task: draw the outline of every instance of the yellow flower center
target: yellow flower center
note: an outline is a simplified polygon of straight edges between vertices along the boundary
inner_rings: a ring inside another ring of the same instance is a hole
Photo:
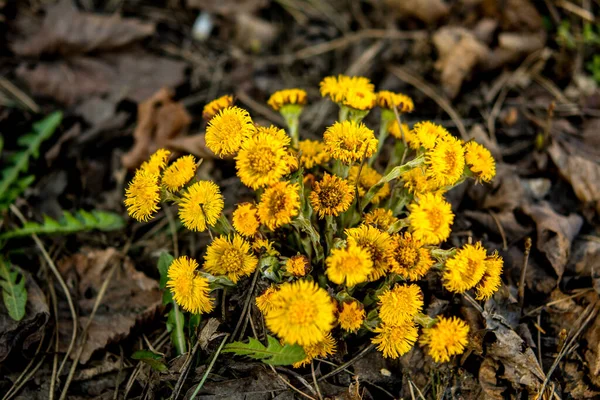
[[[247,156],[253,169],[258,173],[265,174],[271,171],[276,167],[275,154],[271,148],[265,146],[261,146]]]
[[[400,248],[397,253],[397,261],[402,265],[406,267],[412,267],[418,263],[419,254],[416,248],[412,246],[405,245]]]
[[[305,326],[312,324],[316,320],[317,311],[314,302],[307,299],[303,299],[301,300],[296,300],[289,308],[288,313],[290,321],[294,321],[295,324]]]
[[[341,202],[343,198],[345,193],[341,190],[335,187],[324,187],[319,194],[319,199],[321,203],[324,208],[334,208],[338,206]]]
[[[227,265],[227,269],[230,271],[237,271],[243,269],[244,254],[235,248],[229,248],[224,251],[222,256],[221,256],[220,260],[223,265]]]
[[[444,172],[450,172],[454,170],[456,168],[457,162],[456,152],[450,151],[452,150],[447,150],[444,157],[445,163],[445,167]]]
[[[437,208],[434,208],[427,211],[428,218],[431,226],[435,229],[441,226],[443,221],[443,216],[441,210]]]

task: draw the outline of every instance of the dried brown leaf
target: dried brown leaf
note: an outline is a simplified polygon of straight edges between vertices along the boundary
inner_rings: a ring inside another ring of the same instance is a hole
[[[431,24],[448,15],[449,11],[449,6],[442,0],[385,0],[385,4],[392,12],[397,14],[402,17],[415,17],[426,23]]]

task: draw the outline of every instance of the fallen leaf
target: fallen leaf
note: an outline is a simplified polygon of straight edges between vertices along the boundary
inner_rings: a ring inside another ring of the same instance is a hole
[[[445,26],[439,29],[434,35],[432,40],[439,54],[439,58],[435,66],[441,73],[440,81],[446,94],[449,98],[454,98],[459,92],[465,78],[470,75],[475,66],[487,58],[489,50],[487,46],[478,40],[475,35],[468,30],[460,27]]]
[[[532,231],[518,222],[513,211],[505,211],[498,213],[491,214],[488,212],[468,210],[464,210],[464,215],[481,225],[482,225],[485,231],[493,232],[499,239],[502,235],[501,228],[508,243],[522,239]]]
[[[500,368],[500,364],[489,357],[482,360],[479,370],[479,381],[482,389],[485,394],[487,399],[494,400],[505,400],[504,392],[507,390],[507,387],[500,384],[498,377],[498,372]]]
[[[589,277],[594,275],[600,273],[600,241],[594,240],[576,240],[573,244],[571,255],[567,266],[567,270],[578,277]]]
[[[566,381],[566,385],[564,389],[564,392],[569,394],[569,397],[575,399],[585,399],[600,398],[600,392],[591,388],[586,381],[588,380],[585,373],[586,367],[579,362],[575,361],[566,361],[562,369],[562,375]]]
[[[497,166],[497,172],[496,176],[492,182],[492,190],[485,190],[484,196],[481,202],[481,208],[486,209],[492,209],[508,211],[514,210],[526,201],[525,191],[520,181],[516,167],[500,162]]]
[[[385,5],[393,12],[397,14],[401,17],[415,17],[428,24],[432,24],[449,14],[449,6],[442,0],[385,0]]]
[[[191,117],[188,113],[183,104],[172,100],[173,92],[166,88],[162,88],[151,97],[138,105],[138,115],[137,125],[133,134],[135,142],[133,148],[122,157],[122,162],[125,167],[129,169],[133,169],[139,166],[143,161],[147,160],[152,153],[160,148],[168,146],[169,141],[178,136],[187,129],[191,122]]]
[[[75,297],[80,316],[79,323],[82,329],[87,324],[98,295],[112,268],[116,268],[107,287],[101,303],[90,325],[79,363],[85,364],[96,350],[103,349],[106,345],[126,338],[135,326],[153,317],[162,304],[162,296],[157,282],[136,270],[131,260],[112,247],[104,250],[84,248],[80,252],[60,260],[58,264],[61,273],[77,281]],[[62,348],[66,347],[70,332],[64,332],[61,336]],[[60,327],[70,327],[69,323],[62,321]]]
[[[132,18],[122,18],[117,15],[108,16],[82,12],[78,11],[71,0],[62,0],[48,8],[46,15],[41,28],[36,34],[24,40],[13,44],[12,49],[15,53],[21,56],[39,56],[43,54],[59,54],[65,56],[76,54],[87,53],[94,51],[104,51],[117,49],[149,36],[155,32],[155,27],[153,23],[148,23]]]
[[[545,255],[560,280],[563,274],[570,255],[571,243],[583,226],[583,219],[579,214],[572,213],[567,216],[563,216],[555,212],[546,201],[535,205],[526,205],[523,209],[524,213],[530,216],[536,224],[537,234],[536,248]]]
[[[537,31],[543,28],[542,23],[542,17],[530,0],[503,0],[501,3],[496,0],[483,0],[483,12],[487,17],[498,19],[503,30],[508,31],[514,30],[517,31]]]
[[[19,268],[19,272],[23,274],[27,291],[27,302],[25,311],[25,315],[20,321],[16,321],[9,317],[8,313],[5,307],[4,302],[0,301],[0,362],[4,361],[12,351],[18,352],[22,350],[28,350],[33,343],[37,343],[43,337],[43,333],[45,326],[49,320],[50,314],[45,295],[41,289],[30,274]],[[20,354],[16,357],[22,358]]]
[[[266,0],[186,0],[186,4],[188,8],[198,9],[212,13],[228,16],[240,13],[253,13],[268,5],[270,3]]]

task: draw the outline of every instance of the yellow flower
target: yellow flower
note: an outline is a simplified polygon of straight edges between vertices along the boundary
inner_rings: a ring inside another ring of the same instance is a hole
[[[198,264],[196,260],[184,256],[178,258],[173,261],[168,270],[167,277],[168,275],[167,286],[173,294],[173,298],[177,304],[187,311],[196,314],[212,312],[213,306],[209,293],[210,292],[208,279],[196,274]]]
[[[261,312],[265,315],[270,312],[273,308],[273,302],[272,302],[274,294],[277,292],[277,287],[271,286],[263,292],[260,296],[256,297],[255,301],[258,308]]]
[[[307,257],[303,255],[297,255],[287,259],[285,266],[286,271],[292,275],[298,277],[302,277],[306,275],[310,270],[310,266],[309,261]]]
[[[382,208],[376,208],[364,215],[364,224],[374,226],[384,231],[387,231],[391,225],[399,220],[393,215],[392,211]]]
[[[441,194],[437,193],[426,193],[418,198],[418,202],[410,204],[408,208],[410,212],[409,217],[410,230],[414,238],[426,245],[433,244],[439,244],[448,238],[451,230],[450,227],[454,219],[454,215],[452,212],[450,203],[446,202]]]
[[[304,280],[291,283],[283,283],[272,299],[273,309],[265,315],[267,327],[281,338],[285,343],[306,346],[312,345],[323,341],[332,328],[335,319],[333,302],[326,291],[313,282]]]
[[[469,142],[465,144],[465,156],[467,164],[476,178],[485,182],[489,182],[494,178],[496,171],[495,161],[489,150],[483,146],[475,142]]]
[[[428,177],[423,167],[416,167],[412,169],[402,174],[401,173],[401,178],[404,183],[404,186],[410,193],[419,195],[420,194],[437,191],[443,193],[444,190],[436,185],[430,177]]]
[[[428,354],[432,357],[435,362],[446,362],[450,361],[450,357],[454,355],[462,354],[466,345],[468,344],[468,340],[469,326],[464,322],[456,317],[446,318],[439,316],[436,324],[431,328],[424,328],[420,341],[421,345],[428,346]]]
[[[443,276],[443,284],[446,289],[452,292],[458,293],[462,293],[474,287],[482,278],[486,270],[486,251],[479,242],[474,245],[467,244],[457,251],[455,255],[446,261]]]
[[[238,205],[232,216],[232,221],[234,229],[240,234],[246,237],[250,237],[255,235],[258,230],[260,225],[260,221],[259,221],[256,207],[250,203],[243,203]]]
[[[354,198],[354,191],[347,181],[335,175],[330,175],[325,172],[322,180],[314,183],[312,191],[309,196],[312,207],[316,211],[320,218],[327,216],[337,216],[341,213],[346,211],[350,206]]]
[[[194,156],[190,155],[181,157],[171,164],[164,172],[162,178],[162,184],[170,191],[176,191],[180,189],[195,176],[197,165]]]
[[[236,164],[237,174],[245,185],[255,189],[271,185],[279,181],[282,177],[288,173],[287,157],[287,153],[284,142],[281,141],[277,135],[268,133],[261,130],[254,136],[246,140],[243,144],[236,158]]]
[[[373,263],[373,269],[368,278],[369,281],[374,281],[385,275],[388,271],[392,262],[393,252],[393,243],[390,235],[372,226],[362,225],[358,227],[346,229],[347,241],[349,246],[357,246],[367,250]]]
[[[410,233],[406,232],[400,235],[396,235],[393,239],[394,243],[394,262],[391,268],[391,272],[397,274],[410,281],[415,281],[424,277],[433,265],[434,261],[429,252],[426,248],[422,247],[421,243],[417,240],[413,239]]]
[[[419,147],[423,147],[426,149],[431,149],[441,140],[451,136],[445,128],[429,121],[421,122],[414,125],[413,129],[413,133],[415,137],[415,141],[419,143]]]
[[[269,99],[267,103],[270,106],[276,111],[279,111],[283,106],[291,104],[305,105],[307,100],[307,94],[305,90],[295,88],[293,89],[287,89],[278,91],[272,94]]]
[[[347,164],[370,157],[376,151],[378,142],[374,135],[374,132],[363,124],[352,121],[337,122],[328,128],[324,134],[324,140],[325,150],[330,154],[332,158],[339,160]]]
[[[286,174],[290,174],[298,170],[299,166],[299,160],[296,152],[293,149],[286,152],[286,157],[285,155],[284,161],[286,165]]]
[[[206,104],[203,110],[202,117],[204,120],[208,121],[214,117],[218,112],[224,109],[232,106],[234,102],[233,96],[229,95],[225,95],[218,98]]]
[[[392,290],[386,289],[379,297],[379,316],[383,323],[387,325],[400,325],[412,322],[415,315],[421,311],[424,304],[421,289],[414,283],[409,285],[396,285]]]
[[[403,136],[410,148],[417,150],[419,149],[420,145],[419,141],[416,138],[412,130],[410,130],[407,124],[402,124],[402,132],[400,129],[397,121],[393,120],[390,124],[388,130],[390,134],[394,137],[399,140],[403,140]]]
[[[290,136],[282,129],[272,125],[268,127],[258,126],[257,131],[258,134],[262,133],[270,137],[270,139],[278,144],[283,147],[289,146],[291,142]]]
[[[362,325],[366,315],[364,308],[361,303],[355,301],[351,301],[342,303],[342,308],[338,315],[338,322],[341,328],[349,332],[355,332],[359,330]]]
[[[219,188],[214,182],[208,181],[200,181],[191,185],[183,195],[179,205],[179,216],[182,223],[186,228],[195,231],[201,232],[205,230],[210,226],[214,226],[220,216],[224,206],[224,202]]]
[[[238,107],[232,106],[222,110],[210,120],[206,129],[205,139],[207,147],[216,154],[221,157],[234,155],[240,148],[244,140],[253,135],[256,130],[251,118],[247,111]]]
[[[501,277],[503,268],[503,259],[496,253],[485,259],[485,272],[483,277],[476,288],[476,300],[487,300],[499,289],[502,283]]]
[[[344,97],[342,104],[348,107],[358,110],[366,111],[371,109],[375,106],[376,100],[376,96],[374,92],[365,88],[353,88],[348,89]]]
[[[293,364],[293,368],[299,368],[305,365],[310,363],[313,359],[319,357],[324,358],[335,353],[336,349],[336,344],[334,339],[329,332],[323,340],[317,343],[303,346],[304,351],[306,355],[306,358],[299,362]]]
[[[344,249],[333,249],[326,260],[327,269],[326,274],[329,280],[337,284],[344,284],[350,287],[354,286],[359,283],[366,282],[368,277],[373,271],[373,262],[368,251],[364,248],[353,244]]]
[[[438,141],[437,145],[426,153],[426,163],[428,167],[426,172],[427,178],[429,178],[439,187],[454,185],[461,177],[464,171],[465,163],[464,150],[459,140],[449,136],[446,139]]]
[[[292,184],[288,182],[278,182],[266,189],[262,195],[258,207],[258,214],[262,223],[272,230],[291,222],[293,217],[298,215],[300,204],[299,185],[296,183]]]
[[[165,168],[168,159],[171,153],[170,151],[161,148],[157,150],[154,154],[152,154],[149,160],[143,163],[140,168],[151,174],[157,175],[161,173],[161,171]]]
[[[129,215],[140,222],[144,222],[150,220],[153,214],[159,210],[158,204],[160,200],[160,188],[158,184],[159,175],[150,173],[143,169],[139,169],[135,174],[126,191],[124,203],[127,208]]]
[[[320,92],[323,97],[328,96],[330,97],[332,101],[339,103],[343,102],[349,89],[358,89],[373,92],[374,90],[374,86],[367,77],[351,77],[343,75],[338,75],[337,77],[333,76],[324,78],[320,83]]]
[[[349,171],[348,179],[350,183],[357,186],[359,197],[363,197],[369,190],[373,186],[378,183],[382,176],[374,169],[365,164],[361,166],[352,166]],[[374,196],[371,201],[372,204],[378,204],[381,200],[389,195],[390,191],[389,184],[385,183],[377,192]],[[358,177],[359,172],[360,170],[360,177]],[[357,183],[357,176],[359,181]]]
[[[308,169],[312,168],[316,165],[322,165],[326,163],[330,160],[330,154],[325,150],[325,146],[321,141],[304,140],[299,142],[300,161],[304,168]]]
[[[378,334],[375,337],[371,339],[371,342],[377,345],[377,349],[383,353],[384,357],[395,359],[407,353],[414,345],[418,337],[418,331],[416,325],[412,322],[411,322],[400,325],[392,325],[382,324],[375,328],[374,332]]]
[[[235,283],[242,277],[247,276],[254,272],[258,263],[258,259],[252,254],[250,246],[248,242],[238,235],[234,235],[231,237],[222,236],[217,238],[208,246],[203,267],[208,272],[212,274],[226,275],[226,277]]]
[[[414,104],[412,99],[408,96],[400,93],[396,93],[389,91],[383,91],[377,92],[377,104],[380,108],[389,109],[398,108],[398,111],[404,113],[408,112],[412,112],[414,108]]]
[[[273,242],[263,238],[257,238],[252,244],[252,248],[256,253],[260,255],[262,254],[266,254],[274,257],[280,254],[275,248]]]

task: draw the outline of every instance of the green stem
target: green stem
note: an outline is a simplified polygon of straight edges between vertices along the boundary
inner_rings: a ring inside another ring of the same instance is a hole
[[[175,324],[174,330],[172,333],[172,339],[178,355],[186,354],[187,350],[187,346],[184,331],[184,326],[183,315],[175,301],[173,301],[173,308]]]
[[[347,120],[348,119],[349,109],[349,108],[345,106],[340,104],[339,107],[340,105],[338,120],[339,122],[343,122]]]

